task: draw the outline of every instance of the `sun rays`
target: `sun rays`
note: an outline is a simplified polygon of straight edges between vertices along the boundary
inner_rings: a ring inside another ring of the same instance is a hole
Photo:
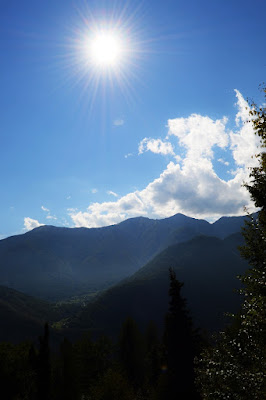
[[[136,80],[140,80],[141,64],[144,58],[148,41],[143,40],[143,33],[139,27],[140,18],[137,10],[131,11],[127,6],[122,9],[117,9],[103,15],[95,15],[90,10],[85,8],[83,12],[79,12],[79,20],[68,39],[67,52],[64,63],[68,74],[67,80],[74,85],[79,85],[82,90],[82,98],[86,97],[90,109],[92,109],[97,96],[109,90],[118,93],[117,89],[125,98],[130,103],[135,96],[134,89]]]

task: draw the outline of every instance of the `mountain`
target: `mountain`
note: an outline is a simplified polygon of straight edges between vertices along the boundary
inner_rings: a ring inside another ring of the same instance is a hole
[[[80,312],[78,316],[71,321],[70,329],[91,329],[96,334],[104,333],[116,336],[124,319],[130,315],[144,328],[149,320],[153,320],[162,330],[164,316],[168,309],[169,267],[175,268],[177,279],[184,283],[183,295],[187,300],[195,324],[203,329],[214,330],[222,329],[225,323],[224,313],[237,311],[241,300],[240,296],[234,292],[234,288],[239,288],[240,284],[236,276],[243,273],[248,267],[246,261],[240,257],[237,247],[243,243],[242,235],[238,233],[230,236],[223,240],[218,238],[202,236],[194,238],[190,241],[170,246],[132,276],[107,290]]]
[[[6,287],[0,286],[0,341],[19,342],[23,340],[32,340],[36,342],[39,336],[42,335],[45,322],[52,322],[61,319],[61,314],[54,306],[42,300],[37,299]]]
[[[213,224],[185,216],[180,213],[172,217],[160,220],[154,220],[142,217],[129,219],[116,225],[100,228],[62,228],[51,226],[42,226],[24,234],[7,238],[0,241],[0,285],[4,285],[34,296],[53,301],[58,300],[88,292],[94,292],[108,287],[134,273],[163,250],[172,244],[184,242],[202,234],[222,238],[228,235],[239,231],[245,217],[228,218],[220,220]]]

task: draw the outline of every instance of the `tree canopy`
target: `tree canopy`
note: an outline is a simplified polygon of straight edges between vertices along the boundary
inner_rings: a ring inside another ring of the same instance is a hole
[[[266,151],[266,109],[253,104],[250,113],[250,119],[254,128],[254,133],[260,137],[261,145],[261,152],[253,156],[258,157],[258,166],[251,168],[250,177],[250,183],[245,184],[255,205],[259,210],[257,214],[250,216],[243,229],[245,244],[240,249],[241,254],[249,263],[250,267],[240,279],[243,285],[241,292],[243,296],[243,302],[239,313],[233,316],[233,323],[225,332],[221,332],[214,347],[210,347],[204,350],[198,363],[198,375],[197,380],[203,399],[214,400],[226,399],[237,400],[258,400],[266,397],[266,363],[265,359],[266,341],[266,238]],[[266,99],[266,88],[264,92]]]

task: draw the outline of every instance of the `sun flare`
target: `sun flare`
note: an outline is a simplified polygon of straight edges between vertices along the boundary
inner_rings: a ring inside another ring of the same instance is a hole
[[[106,32],[97,33],[94,37],[89,40],[88,49],[88,56],[93,65],[94,64],[100,67],[114,67],[118,65],[122,55],[122,45],[121,41],[114,33],[106,31]]]
[[[123,7],[112,9],[104,19],[103,16],[92,15],[89,9],[79,13],[81,17],[73,31],[72,35],[69,39],[69,59],[68,66],[70,73],[70,78],[74,77],[77,84],[82,86],[82,93],[88,94],[88,101],[92,111],[93,105],[99,95],[102,96],[104,91],[106,96],[107,93],[111,95],[120,91],[129,103],[134,100],[135,95],[134,84],[136,80],[140,80],[141,64],[149,47],[149,41],[143,39],[143,31],[140,25],[141,17],[138,9],[130,8],[128,4]]]

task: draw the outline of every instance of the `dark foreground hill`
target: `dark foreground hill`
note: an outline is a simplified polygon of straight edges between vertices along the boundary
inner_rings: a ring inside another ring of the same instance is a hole
[[[223,238],[230,234],[238,232],[243,224],[244,217],[222,218],[213,224],[178,214],[172,217],[160,220],[153,220],[141,217],[127,220],[119,224],[102,228],[61,228],[50,226],[42,226],[22,235],[14,236],[0,241],[0,284],[19,290],[30,295],[49,300],[59,300],[83,293],[96,291],[110,286],[134,273],[160,252],[171,244],[184,242],[201,234]]]
[[[46,321],[51,323],[60,319],[61,317],[60,311],[58,310],[52,305],[42,300],[37,299],[6,287],[0,286],[0,341],[6,341],[15,343],[24,340],[32,340],[36,342],[39,336],[43,333],[43,328]]]
[[[240,257],[237,246],[243,243],[242,234],[235,234],[223,240],[213,237],[197,237],[188,242],[171,246],[158,255],[154,259],[128,279],[104,292],[97,300],[89,304],[70,324],[70,329],[92,329],[95,335],[103,333],[116,336],[123,321],[128,316],[133,317],[143,328],[149,320],[153,320],[162,330],[164,316],[168,307],[169,267],[173,267],[179,280],[184,282],[183,295],[187,300],[193,318],[196,325],[204,329],[215,330],[222,328],[225,323],[224,313],[237,311],[241,300],[239,295],[235,293],[234,289],[239,287],[239,282],[236,276],[243,273],[247,268],[247,263]]]

